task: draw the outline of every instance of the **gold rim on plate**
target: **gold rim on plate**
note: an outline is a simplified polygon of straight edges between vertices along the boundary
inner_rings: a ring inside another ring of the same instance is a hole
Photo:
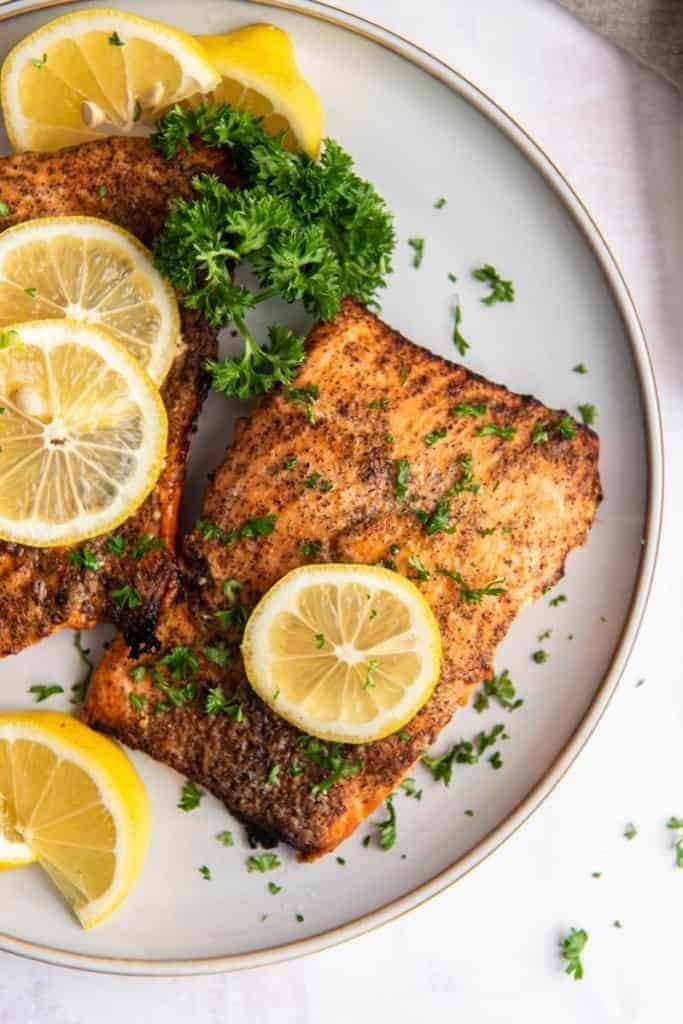
[[[650,355],[634,301],[615,255],[579,195],[540,144],[492,98],[449,64],[409,40],[373,22],[320,0],[258,0],[259,5],[305,15],[360,36],[386,49],[424,71],[471,104],[507,137],[539,172],[563,204],[595,256],[623,322],[635,366],[643,407],[647,446],[648,483],[644,538],[638,575],[628,612],[602,683],[573,734],[541,778],[509,814],[462,857],[408,893],[341,926],[295,942],[228,956],[154,960],[85,955],[26,941],[0,933],[0,950],[56,965],[104,973],[141,976],[194,975],[227,972],[269,965],[317,952],[342,943],[395,920],[444,891],[486,859],[527,821],[563,778],[595,730],[620,681],[637,636],[649,598],[659,549],[664,491],[664,460],[660,406]],[[12,0],[0,14],[0,23],[20,14],[74,4],[79,0]]]

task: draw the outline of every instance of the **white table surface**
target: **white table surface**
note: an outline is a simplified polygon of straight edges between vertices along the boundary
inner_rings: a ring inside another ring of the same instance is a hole
[[[398,922],[343,946],[307,959],[236,975],[179,980],[143,980],[98,976],[49,967],[0,954],[0,1024],[137,1024],[163,1018],[166,1024],[242,1022],[376,1022],[379,1014],[394,1024],[459,1019],[485,1024],[523,1021],[527,1024],[655,1024],[681,1019],[679,913],[683,904],[683,870],[676,870],[664,821],[672,814],[683,815],[683,781],[680,756],[683,721],[683,665],[678,641],[683,625],[683,447],[676,442],[683,437],[683,206],[680,97],[673,89],[581,25],[549,0],[344,0],[347,8],[384,24],[446,59],[483,87],[537,138],[585,199],[617,255],[635,297],[655,364],[667,434],[667,507],[662,553],[647,617],[625,677],[599,729],[568,776],[532,820],[497,853],[455,887]],[[576,983],[562,973],[557,955],[557,938],[571,925],[588,929],[584,981]],[[638,825],[638,837],[629,843],[621,835],[628,820]]]

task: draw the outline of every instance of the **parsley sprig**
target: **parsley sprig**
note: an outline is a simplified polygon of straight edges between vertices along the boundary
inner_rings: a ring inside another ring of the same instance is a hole
[[[264,300],[277,296],[289,303],[300,301],[309,313],[327,320],[338,311],[343,296],[351,295],[366,303],[372,302],[378,289],[385,285],[395,241],[391,214],[372,185],[355,174],[351,157],[333,140],[326,140],[319,162],[285,149],[282,136],[269,136],[253,114],[224,105],[208,108],[204,104],[195,110],[174,107],[159,121],[153,142],[169,160],[181,149],[191,151],[193,136],[212,146],[230,149],[244,187],[233,190],[210,174],[195,178],[196,199],[177,199],[155,246],[155,263],[181,293],[187,306],[200,312],[214,328],[233,323],[246,343],[242,358],[207,363],[215,389],[239,398],[266,392],[277,382],[289,384],[303,359],[303,340],[276,323],[269,330],[270,346],[260,345],[247,325],[245,316]],[[256,292],[233,280],[233,267],[248,261],[261,289]]]

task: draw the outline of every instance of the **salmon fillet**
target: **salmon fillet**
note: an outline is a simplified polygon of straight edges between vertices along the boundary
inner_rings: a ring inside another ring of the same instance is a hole
[[[131,657],[122,638],[108,651],[95,676],[84,711],[86,722],[167,763],[215,794],[242,820],[293,845],[306,860],[331,851],[388,795],[483,679],[492,676],[496,650],[521,608],[561,577],[568,552],[586,541],[600,498],[597,436],[585,427],[556,428],[566,414],[550,410],[531,397],[519,396],[413,344],[350,299],[333,321],[315,327],[308,340],[306,362],[293,386],[318,385],[313,420],[281,390],[261,400],[249,417],[238,423],[234,440],[207,491],[200,525],[185,543],[185,581],[167,591],[158,629],[161,656],[191,649],[197,664],[173,677],[158,657],[143,659],[156,674],[130,673],[141,662]],[[224,582],[235,578],[243,584],[238,600],[249,609],[282,574],[311,560],[387,564],[410,576],[409,557],[416,554],[432,574],[418,584],[437,616],[443,640],[443,672],[432,697],[402,732],[375,743],[326,749],[327,758],[261,702],[246,683],[237,650],[238,634],[226,632]],[[472,588],[504,577],[505,593],[474,604],[465,602],[455,581],[434,572],[437,566],[459,571]],[[397,467],[402,458],[409,463],[409,504],[456,530],[435,532],[397,500]],[[225,535],[251,519],[276,515],[273,533],[224,543]],[[206,690],[219,684],[233,700],[223,713],[206,714]],[[224,642],[234,647],[234,659],[223,668],[204,655]],[[478,431],[488,423],[515,429],[508,439]],[[424,437],[447,427],[446,435],[430,446]],[[278,787],[266,783],[275,764],[280,766]],[[532,443],[533,428],[548,434],[546,443]],[[486,413],[468,415],[464,406],[483,406]]]
[[[190,311],[181,309],[182,344],[161,391],[170,422],[167,459],[157,485],[140,509],[117,533],[126,539],[126,554],[121,558],[106,552],[108,535],[87,543],[102,565],[96,573],[71,563],[65,548],[38,549],[0,541],[0,657],[15,653],[62,628],[89,628],[103,621],[117,621],[135,650],[154,641],[154,629],[160,599],[178,572],[173,555],[180,501],[190,437],[209,383],[202,368],[206,358],[216,356],[216,333]],[[203,172],[213,173],[234,184],[235,177],[229,157],[219,151],[198,148],[191,155],[168,162],[143,139],[111,138],[48,154],[25,153],[0,159],[0,197],[12,213],[1,221],[3,227],[36,217],[78,215],[97,216],[121,225],[148,245],[161,228],[173,197],[191,195],[193,175]],[[109,598],[109,592],[126,584],[134,585],[143,599],[139,608],[122,610]],[[137,558],[131,557],[131,552],[144,534],[163,545]]]

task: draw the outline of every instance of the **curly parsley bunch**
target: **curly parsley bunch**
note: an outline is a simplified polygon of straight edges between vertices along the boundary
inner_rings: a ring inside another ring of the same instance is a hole
[[[176,201],[155,246],[155,264],[181,294],[186,305],[199,311],[214,328],[233,323],[246,342],[242,359],[209,363],[215,389],[242,398],[267,391],[276,383],[290,383],[304,357],[303,340],[276,323],[269,329],[269,346],[260,346],[245,323],[249,310],[275,295],[290,303],[300,301],[309,313],[327,320],[337,312],[345,295],[369,304],[379,288],[385,286],[395,240],[391,214],[372,185],[355,174],[351,157],[333,140],[326,140],[320,161],[284,149],[282,136],[270,137],[252,114],[226,105],[194,110],[171,109],[160,121],[152,141],[170,160],[180,148],[190,150],[193,136],[208,145],[230,148],[245,187],[233,190],[210,174],[195,178],[196,199]],[[252,267],[262,291],[254,291],[234,282],[232,273],[236,264],[245,260]]]

